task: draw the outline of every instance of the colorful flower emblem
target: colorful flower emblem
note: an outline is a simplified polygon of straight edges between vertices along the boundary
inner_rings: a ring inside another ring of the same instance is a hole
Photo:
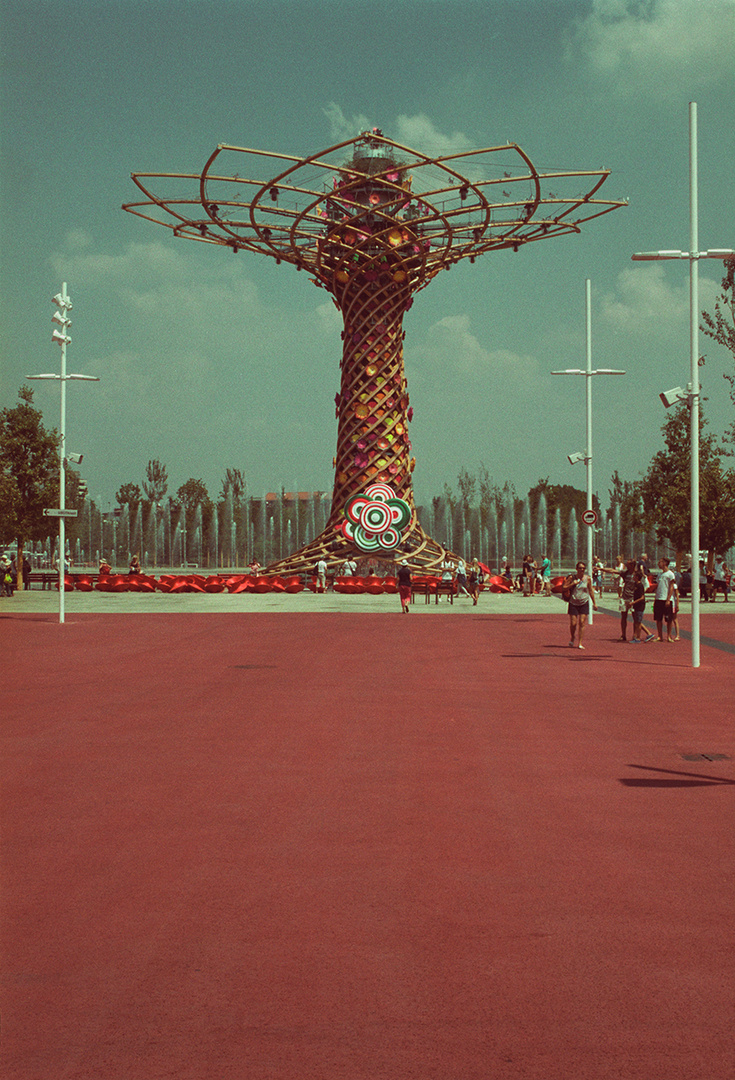
[[[396,548],[400,542],[402,534],[411,519],[411,508],[405,500],[396,497],[394,489],[388,483],[376,483],[367,488],[364,494],[354,496],[349,499],[344,508],[345,519],[341,525],[342,534],[364,552],[390,551]]]

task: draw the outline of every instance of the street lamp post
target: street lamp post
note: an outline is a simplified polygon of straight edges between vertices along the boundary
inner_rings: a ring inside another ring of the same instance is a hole
[[[690,383],[687,389],[690,411],[690,448],[691,574],[692,668],[700,667],[700,611],[698,586],[700,537],[699,506],[699,438],[700,395],[699,372],[699,304],[698,265],[699,259],[710,258],[723,260],[735,254],[731,249],[711,249],[699,252],[698,222],[697,103],[689,102],[690,248],[688,252],[673,250],[635,253],[631,256],[634,261],[685,259],[689,260],[690,284]]]
[[[59,507],[53,515],[58,517],[59,523],[59,622],[64,624],[65,618],[64,602],[65,590],[65,517],[70,515],[65,506],[66,455],[65,440],[66,408],[66,382],[71,380],[84,381],[99,381],[99,377],[66,373],[66,347],[72,340],[66,332],[71,323],[68,313],[73,307],[67,292],[67,283],[63,282],[61,292],[52,297],[52,302],[58,308],[51,320],[62,328],[52,331],[52,340],[57,342],[61,347],[61,374],[49,373],[25,376],[31,380],[58,380],[60,384],[60,441],[59,450],[60,472]]]
[[[586,367],[582,369],[577,368],[551,371],[553,375],[567,374],[584,375],[586,383],[586,454],[577,453],[568,455],[570,465],[583,460],[586,465],[587,496],[585,517],[587,528],[587,564],[588,574],[592,572],[594,526],[596,522],[593,504],[592,463],[592,376],[600,374],[625,375],[625,370],[602,368],[592,369],[591,320],[591,280],[586,278],[585,285]],[[593,624],[593,611],[591,608],[588,619],[589,623]]]

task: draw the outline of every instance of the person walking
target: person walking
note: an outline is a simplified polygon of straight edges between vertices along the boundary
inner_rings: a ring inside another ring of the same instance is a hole
[[[551,561],[548,555],[544,554],[542,559],[541,568],[540,566],[541,574],[543,595],[550,597],[552,596],[551,585]]]
[[[633,558],[627,561],[626,569],[620,576],[620,586],[619,603],[621,627],[620,641],[627,642],[627,626],[628,614],[633,606],[636,580],[636,573],[642,579],[642,573],[636,569],[636,562]],[[633,635],[635,638],[635,621],[634,619]]]
[[[469,591],[473,601],[473,605],[477,605],[479,596],[479,592],[481,581],[482,571],[477,558],[474,558],[469,568]]]
[[[323,556],[318,561],[316,565],[317,580],[316,585],[316,591],[320,593],[326,593],[326,586],[327,564]]]
[[[586,566],[585,562],[578,562],[574,574],[565,579],[564,586],[572,590],[569,594],[568,609],[570,632],[569,648],[585,649],[582,643],[584,628],[588,619],[591,601],[593,609],[597,610],[596,598],[591,578],[586,572]],[[575,634],[577,639],[575,645]]]
[[[534,595],[535,591],[536,565],[530,553],[525,555],[522,566],[522,591],[524,596]]]
[[[470,598],[470,593],[467,588],[467,578],[466,565],[463,559],[460,557],[457,567],[456,576],[457,596],[464,595]]]
[[[6,553],[4,553],[0,558],[0,596],[5,596],[12,597],[12,586],[11,563]]]
[[[402,560],[398,569],[397,576],[397,585],[403,613],[409,613],[409,606],[411,599],[411,575],[407,560]]]
[[[438,591],[446,590],[447,594],[447,600],[449,601],[453,598],[454,590],[454,572],[455,568],[452,560],[445,558],[441,565],[442,573],[441,581],[438,587]],[[440,597],[437,595],[437,602]]]

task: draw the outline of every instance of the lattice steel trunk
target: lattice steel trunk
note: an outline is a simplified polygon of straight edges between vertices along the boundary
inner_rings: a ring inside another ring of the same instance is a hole
[[[372,559],[407,559],[413,568],[438,568],[448,553],[443,546],[425,535],[416,516],[412,484],[413,460],[409,432],[409,398],[403,360],[403,316],[412,303],[410,275],[406,268],[406,252],[388,242],[388,248],[375,244],[378,254],[355,250],[361,264],[358,275],[336,269],[332,293],[344,319],[340,393],[336,400],[338,427],[331,515],[323,533],[299,552],[268,567],[268,572],[305,572],[322,556],[334,567],[349,557],[366,558],[371,557],[347,541],[340,531],[346,502],[375,483],[388,484],[411,508],[412,518],[394,554],[374,555]],[[409,237],[410,246],[415,246],[415,238]],[[348,279],[340,282],[340,273]]]

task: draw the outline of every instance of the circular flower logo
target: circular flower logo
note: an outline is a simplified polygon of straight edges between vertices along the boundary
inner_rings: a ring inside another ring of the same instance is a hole
[[[386,483],[376,483],[367,488],[364,494],[354,496],[348,500],[344,509],[345,519],[341,525],[342,534],[364,552],[389,551],[395,549],[400,542],[402,533],[411,520],[411,509],[406,501],[397,497],[393,488]]]

